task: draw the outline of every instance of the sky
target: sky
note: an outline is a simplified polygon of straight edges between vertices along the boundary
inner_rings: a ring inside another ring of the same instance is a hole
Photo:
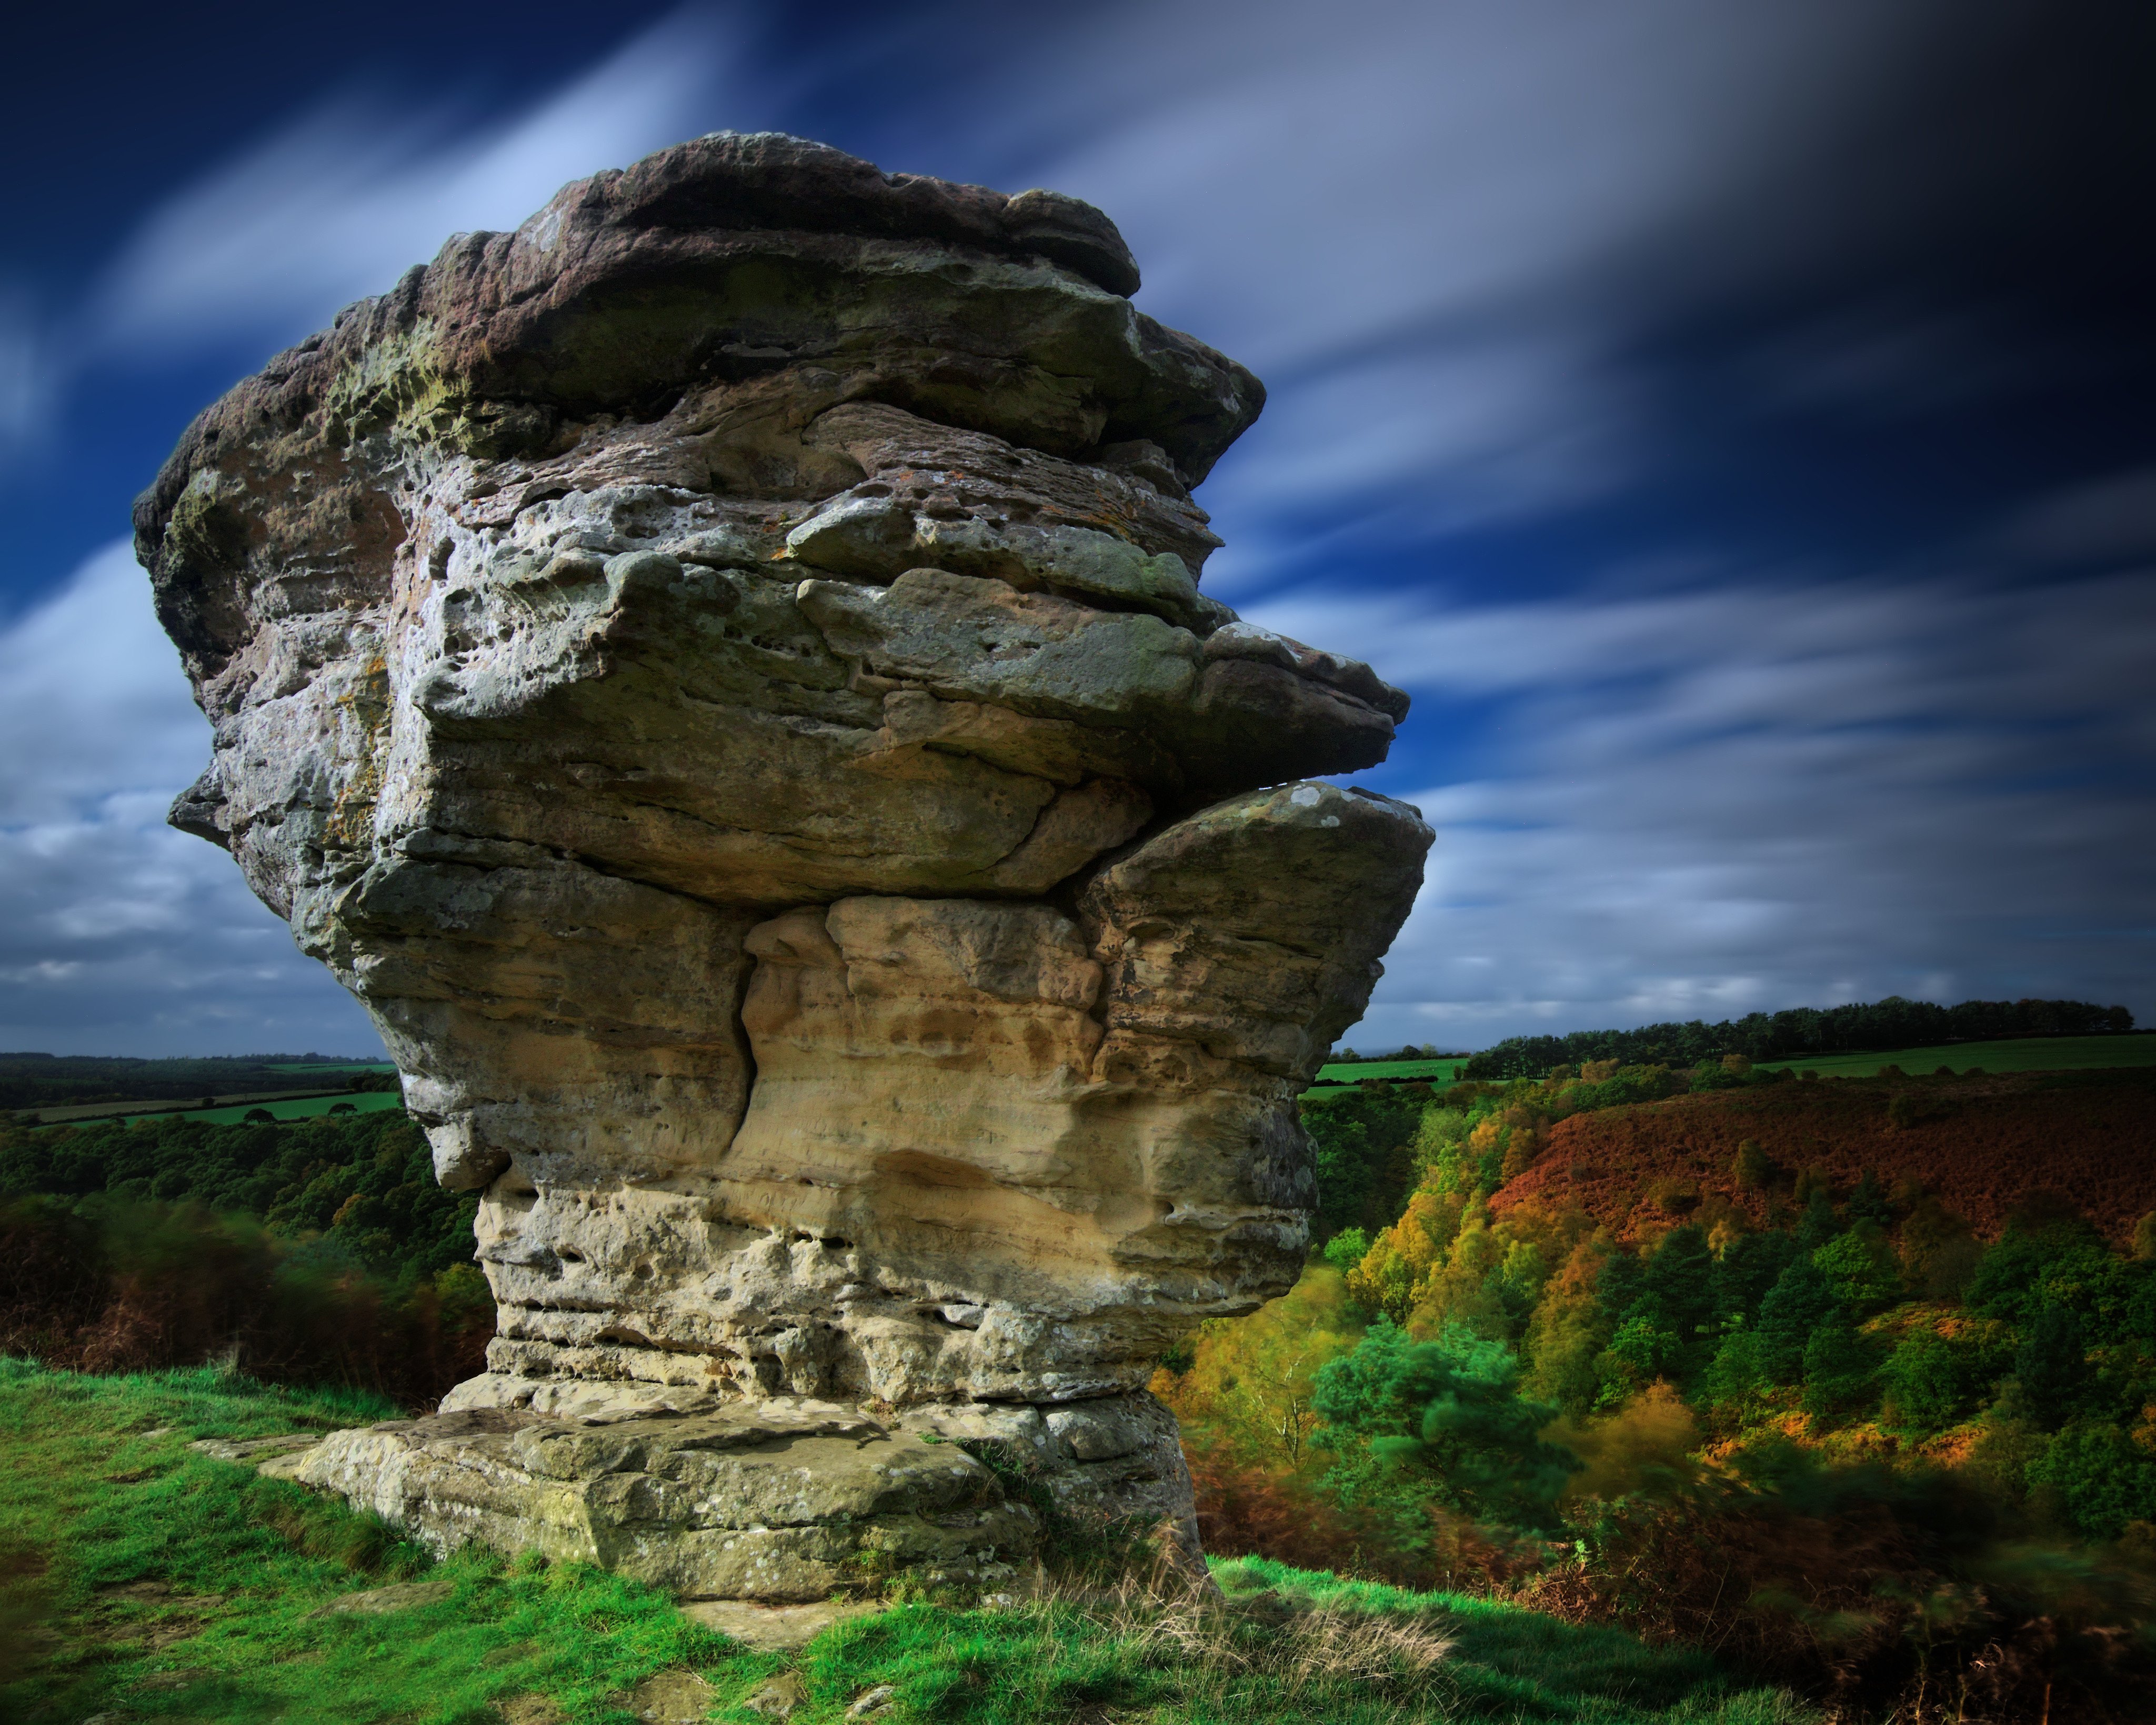
[[[0,127],[18,172],[0,272],[0,1048],[116,1054],[377,1051],[365,1015],[248,893],[223,853],[162,824],[168,801],[208,761],[208,740],[126,543],[129,506],[197,408],[462,230],[511,228],[565,182],[711,129],[788,130],[901,170],[1086,198],[1117,221],[1146,275],[1137,305],[1251,365],[1270,388],[1266,412],[1198,494],[1224,539],[1205,586],[1257,623],[1368,660],[1415,700],[1389,762],[1355,781],[1418,803],[1438,832],[1426,885],[1353,1042],[1366,1050],[1878,999],[2070,997],[2156,1010],[2156,12],[2090,0],[1166,0],[1059,6],[480,5],[378,0],[362,13],[239,2],[205,11],[48,8],[10,28],[18,68]]]

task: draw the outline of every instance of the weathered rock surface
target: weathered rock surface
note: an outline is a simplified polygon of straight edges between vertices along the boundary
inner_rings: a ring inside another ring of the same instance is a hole
[[[396,1058],[446,1184],[481,1191],[479,1250],[501,1308],[489,1368],[427,1423],[340,1438],[279,1466],[437,1536],[570,1548],[690,1591],[785,1599],[828,1591],[871,1529],[910,1565],[964,1574],[1029,1550],[1029,1523],[965,1454],[919,1434],[1032,1446],[1051,1491],[1107,1512],[1188,1518],[1188,1490],[1169,1419],[1142,1390],[1158,1354],[1202,1318],[1250,1311],[1296,1274],[1313,1189],[1293,1100],[1336,1035],[1357,1018],[1419,882],[1430,833],[1404,804],[1302,778],[1381,761],[1407,701],[1363,667],[1242,623],[1199,585],[1214,536],[1189,493],[1263,400],[1247,371],[1131,306],[1137,272],[1107,218],[1074,200],[895,176],[798,139],[717,134],[567,187],[514,234],[468,234],[205,411],[137,506],[138,547],[215,734],[214,759],[172,819],[230,850],[252,887],[367,1005]]]

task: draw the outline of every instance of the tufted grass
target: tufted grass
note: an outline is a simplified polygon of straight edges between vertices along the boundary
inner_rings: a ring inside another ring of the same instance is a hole
[[[984,1610],[915,1602],[838,1625],[794,1656],[752,1652],[689,1622],[664,1595],[588,1568],[465,1553],[439,1563],[372,1517],[187,1448],[190,1438],[263,1436],[391,1418],[396,1409],[360,1395],[279,1390],[204,1371],[94,1378],[0,1359],[0,1717],[25,1725],[74,1725],[102,1714],[126,1720],[407,1725],[626,1725],[643,1711],[631,1692],[659,1672],[694,1670],[711,1685],[711,1717],[750,1725],[766,1717],[747,1703],[775,1679],[798,1686],[795,1725],[834,1725],[867,1690],[891,1686],[878,1725],[1248,1724],[1251,1722],[1578,1721],[1585,1725],[1795,1725],[1813,1717],[1779,1692],[1743,1689],[1697,1651],[1646,1649],[1635,1639],[1465,1596],[1414,1594],[1246,1559],[1215,1564],[1227,1603],[1202,1606],[1134,1594],[1040,1599]],[[326,1613],[338,1596],[415,1579],[447,1584],[446,1595],[384,1615]]]

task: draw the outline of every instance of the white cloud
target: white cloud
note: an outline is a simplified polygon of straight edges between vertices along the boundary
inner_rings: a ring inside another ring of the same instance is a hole
[[[1426,886],[1358,1040],[1377,1046],[1743,1012],[1877,995],[2089,994],[2151,1014],[2145,949],[2156,928],[2156,812],[2138,792],[2156,762],[2145,692],[2155,678],[2156,583],[2131,578],[1984,591],[1936,583],[1737,586],[1645,600],[1570,598],[1513,607],[1448,607],[1409,597],[1293,598],[1252,614],[1291,634],[1327,623],[1327,644],[1361,652],[1426,698],[1463,700],[1502,717],[1475,777],[1409,793],[1440,831]]]
[[[993,78],[971,126],[1023,175],[1092,199],[1112,214],[1143,264],[1145,308],[1251,364],[1273,390],[1266,419],[1222,465],[1207,505],[1245,525],[1288,511],[1368,506],[1370,492],[1424,483],[1429,530],[1567,505],[1621,482],[1655,438],[1623,377],[1625,347],[1641,325],[1768,271],[1818,225],[1783,187],[1860,122],[1912,48],[1953,23],[1950,8],[1830,0],[1803,7],[1732,8],[1715,0],[1641,0],[1616,8],[1567,0],[1348,0],[1327,8],[1186,0],[1071,22],[1037,62],[1058,67],[1057,92],[1010,83],[1024,110],[998,104]]]
[[[428,260],[457,231],[512,229],[563,184],[708,128],[698,121],[713,108],[743,110],[720,17],[684,12],[637,37],[576,81],[481,127],[464,126],[455,109],[403,112],[353,97],[317,110],[154,211],[120,252],[91,298],[83,343],[94,350],[168,356],[185,345],[239,339],[296,340],[352,300],[385,290],[407,267]]]
[[[164,825],[166,807],[208,760],[210,728],[192,701],[174,650],[152,615],[148,580],[122,541],[94,555],[46,602],[0,629],[0,1047],[69,1052],[373,1051],[379,1045],[362,1012],[321,968],[297,952],[284,925],[249,894],[228,855]]]

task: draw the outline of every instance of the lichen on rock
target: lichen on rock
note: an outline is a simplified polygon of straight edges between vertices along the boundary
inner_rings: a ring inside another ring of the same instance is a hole
[[[215,735],[213,760],[172,819],[229,850],[253,888],[365,1004],[396,1060],[445,1184],[480,1192],[479,1251],[500,1308],[487,1373],[455,1390],[436,1423],[341,1439],[294,1468],[440,1539],[559,1543],[694,1591],[804,1599],[844,1581],[850,1540],[959,1575],[1017,1557],[1038,1530],[977,1464],[916,1466],[923,1436],[1024,1445],[1053,1494],[1103,1512],[1189,1519],[1173,1424],[1142,1389],[1156,1358],[1192,1327],[1284,1292],[1303,1261],[1313,1181],[1294,1100],[1368,994],[1419,883],[1430,832],[1405,804],[1307,779],[1382,761],[1407,701],[1364,667],[1245,624],[1200,588],[1214,535],[1190,493],[1263,403],[1249,372],[1132,306],[1138,272],[1107,218],[1075,200],[896,176],[799,139],[717,133],[567,187],[514,234],[467,234],[204,411],[136,507],[137,547]],[[808,1471],[786,1521],[757,1494]]]

